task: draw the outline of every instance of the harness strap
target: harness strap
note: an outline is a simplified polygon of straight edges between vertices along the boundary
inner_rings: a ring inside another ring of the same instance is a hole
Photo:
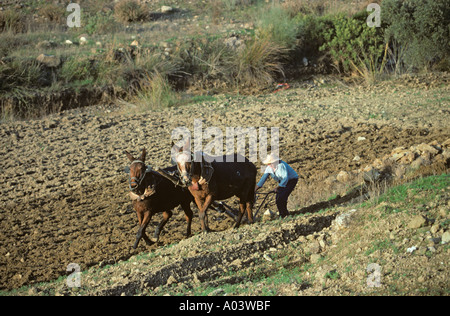
[[[197,154],[201,155],[201,161],[200,166],[201,168],[200,173],[200,177],[199,184],[202,185],[209,182],[211,179],[214,172],[214,168],[212,166],[211,162],[209,162],[204,159],[205,155],[205,153],[203,152],[198,152]]]

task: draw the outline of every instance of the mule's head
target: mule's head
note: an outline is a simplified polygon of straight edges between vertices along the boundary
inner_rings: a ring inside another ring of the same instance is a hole
[[[127,156],[131,163],[129,168],[130,170],[130,180],[129,187],[131,191],[135,191],[138,189],[144,178],[146,173],[146,167],[145,163],[146,153],[145,147],[142,151],[141,155],[138,159],[134,158],[131,154],[126,151],[125,152],[126,156]]]
[[[176,164],[181,177],[181,180],[183,184],[188,186],[192,184],[192,173],[191,175],[192,169],[192,159],[190,150],[188,146],[179,147],[172,142],[172,159]]]

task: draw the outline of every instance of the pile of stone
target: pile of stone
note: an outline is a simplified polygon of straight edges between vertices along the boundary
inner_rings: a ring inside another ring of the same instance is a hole
[[[346,184],[356,178],[362,178],[365,182],[372,183],[385,179],[387,177],[398,180],[403,178],[408,173],[413,172],[423,167],[430,166],[434,166],[438,169],[447,170],[450,166],[450,138],[442,143],[435,141],[428,143],[423,143],[409,147],[398,147],[392,150],[392,152],[384,157],[375,159],[371,164],[357,170],[351,171],[341,171],[335,176],[330,177],[342,183]]]
[[[398,147],[392,150],[392,152],[380,159],[376,159],[372,164],[358,171],[364,172],[364,180],[369,181],[377,181],[377,175],[380,175],[382,170],[384,170],[389,166],[394,178],[400,179],[408,172],[417,170],[423,166],[427,166],[434,165],[439,166],[443,169],[450,168],[450,138],[441,144],[436,141],[426,144],[424,143],[412,146],[408,148],[402,147]]]

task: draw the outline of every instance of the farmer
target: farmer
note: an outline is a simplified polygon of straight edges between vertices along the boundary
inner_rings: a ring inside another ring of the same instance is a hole
[[[293,168],[289,166],[286,162],[282,160],[275,154],[271,153],[262,163],[267,166],[263,175],[260,180],[256,185],[255,192],[259,190],[263,186],[269,175],[278,182],[278,187],[274,190],[276,193],[276,202],[279,213],[282,218],[283,218],[289,215],[287,208],[287,201],[289,196],[295,187],[298,181],[298,175]]]

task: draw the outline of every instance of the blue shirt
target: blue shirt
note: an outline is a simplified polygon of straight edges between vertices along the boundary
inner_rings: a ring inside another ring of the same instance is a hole
[[[262,187],[269,176],[270,175],[274,180],[278,182],[280,187],[286,187],[288,181],[294,179],[298,179],[298,175],[294,170],[293,168],[289,166],[286,162],[285,162],[281,160],[277,167],[275,171],[275,173],[272,169],[271,166],[267,166],[263,175],[257,185],[258,187]]]

